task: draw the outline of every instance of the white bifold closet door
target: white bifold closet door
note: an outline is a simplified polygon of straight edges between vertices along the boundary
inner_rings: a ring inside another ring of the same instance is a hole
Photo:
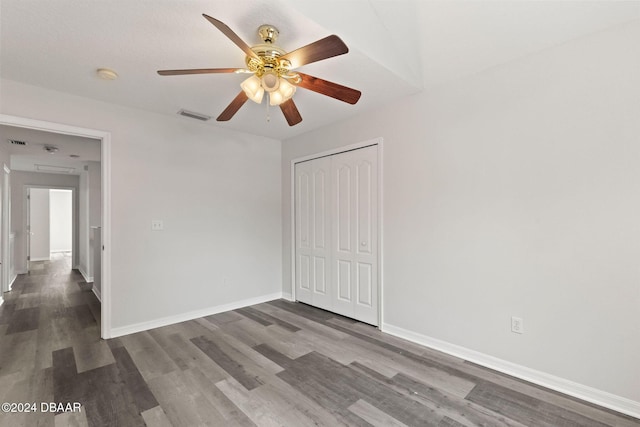
[[[371,324],[378,325],[378,214],[377,145],[295,164],[295,280],[297,300]]]

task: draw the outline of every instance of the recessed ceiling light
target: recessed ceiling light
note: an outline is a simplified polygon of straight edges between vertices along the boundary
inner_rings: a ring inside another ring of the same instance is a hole
[[[58,147],[51,145],[44,145],[43,149],[49,153],[52,154],[56,153],[59,150]]]
[[[74,158],[79,158],[80,156],[76,154],[70,154],[69,157]]]
[[[118,75],[114,70],[106,68],[98,68],[96,72],[97,72],[98,77],[105,80],[114,80],[118,78]]]

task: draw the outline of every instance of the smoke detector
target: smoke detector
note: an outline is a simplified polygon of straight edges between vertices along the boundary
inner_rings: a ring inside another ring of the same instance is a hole
[[[49,153],[49,154],[53,154],[57,152],[59,150],[58,147],[51,145],[44,145],[43,149]]]

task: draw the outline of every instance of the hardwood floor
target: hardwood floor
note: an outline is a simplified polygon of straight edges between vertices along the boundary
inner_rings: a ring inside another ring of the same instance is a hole
[[[419,426],[640,426],[640,420],[621,415],[384,334],[370,326],[301,304],[279,300],[106,341],[99,339],[100,306],[90,288],[70,266],[69,257],[59,257],[18,278],[0,311],[0,402],[37,403],[35,413],[0,413],[0,426],[297,426]],[[41,402],[80,403],[80,411],[42,412]]]

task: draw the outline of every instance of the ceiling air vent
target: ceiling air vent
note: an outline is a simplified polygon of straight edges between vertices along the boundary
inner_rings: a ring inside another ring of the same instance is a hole
[[[15,140],[11,139],[8,141],[13,145],[26,146],[28,143],[24,141],[19,140]]]
[[[211,116],[209,116],[202,114],[182,109],[177,113],[180,115],[191,118],[203,121],[207,121],[211,119]]]

